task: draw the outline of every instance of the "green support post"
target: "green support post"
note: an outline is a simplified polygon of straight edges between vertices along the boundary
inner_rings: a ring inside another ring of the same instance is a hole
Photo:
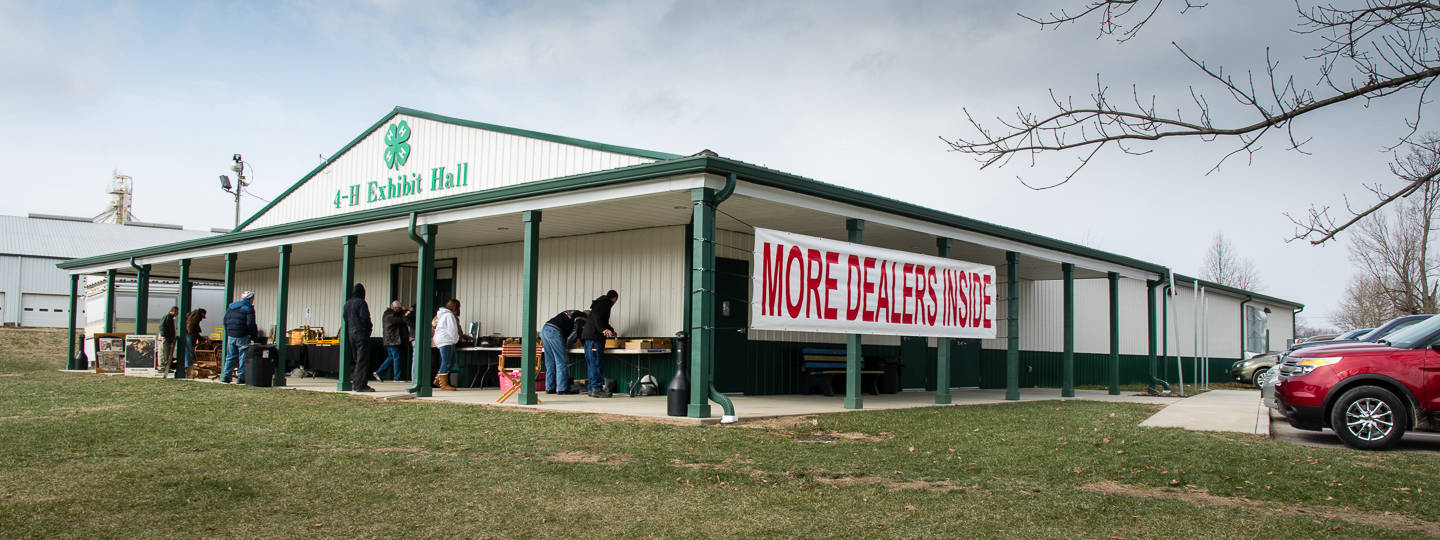
[[[1007,251],[1006,255],[1007,267],[1007,340],[1006,363],[1006,400],[1019,400],[1019,333],[1020,329],[1019,320],[1019,280],[1018,275],[1019,253]]]
[[[1157,319],[1155,295],[1162,282],[1158,281],[1147,281],[1147,323],[1148,345],[1148,368],[1147,391],[1151,394],[1159,393],[1155,383],[1157,376],[1157,351],[1158,347],[1157,338],[1158,323]]]
[[[237,262],[237,253],[228,253],[224,255],[225,266],[224,285],[224,306],[220,315],[223,321],[223,310],[228,309],[229,304],[235,301],[235,277]],[[221,342],[221,351],[226,350],[228,337],[228,332],[226,332],[222,323],[221,328],[222,333]]]
[[[286,356],[288,340],[286,336],[288,299],[289,272],[291,245],[278,246],[279,259],[278,264],[278,278],[276,300],[275,335],[271,336],[274,341],[277,352],[276,367],[273,374],[272,387],[283,387],[286,383]]]
[[[535,368],[536,364],[535,351],[537,343],[537,298],[538,284],[539,230],[542,214],[540,210],[522,211],[522,220],[524,224],[522,306],[522,322],[521,387],[517,397],[517,403],[521,405],[536,405],[539,401],[535,389]]]
[[[179,313],[176,322],[176,338],[177,342],[174,349],[178,355],[177,368],[174,372],[174,378],[181,379],[187,376],[186,369],[191,361],[190,339],[187,333],[184,322],[191,308],[192,298],[192,288],[190,278],[191,259],[187,258],[179,261],[180,274],[177,306]]]
[[[70,288],[68,316],[68,355],[66,359],[66,363],[67,369],[74,370],[79,369],[79,366],[75,364],[74,360],[76,356],[76,344],[77,330],[75,320],[78,300],[79,274],[70,274]]]
[[[115,329],[114,319],[115,309],[116,270],[110,269],[106,271],[106,279],[105,320],[103,326],[105,333],[113,333]]]
[[[1109,395],[1120,395],[1119,379],[1120,367],[1119,359],[1120,355],[1119,308],[1119,274],[1115,272],[1109,272],[1107,276],[1109,285],[1109,330],[1110,352],[1110,374]]]
[[[152,265],[135,265],[132,258],[131,265],[137,269],[136,310],[136,320],[134,330],[134,334],[146,334],[148,329],[149,276]]]
[[[950,404],[952,401],[950,393],[950,382],[952,338],[937,338],[937,353],[935,391],[935,404]],[[949,238],[940,237],[936,239],[938,257],[949,258],[951,253],[952,243]]]
[[[862,339],[860,334],[851,334],[847,336],[846,371],[846,394],[844,400],[844,409],[863,409],[863,401],[860,391],[862,364]],[[863,233],[865,221],[861,219],[850,218],[845,221],[849,242],[859,244],[863,243]]]
[[[434,304],[435,242],[439,227],[435,225],[424,225],[419,236],[414,231],[414,217],[413,213],[409,232],[412,238],[418,240],[416,311],[417,318],[411,376],[414,384],[407,390],[418,397],[428,397],[432,396],[431,365],[431,328],[428,323],[438,309]]]
[[[1074,265],[1070,263],[1062,263],[1063,287],[1063,342],[1062,365],[1062,397],[1075,397],[1074,384],[1074,336],[1075,320]]]
[[[352,391],[352,384],[350,376],[354,362],[354,354],[342,316],[339,327],[339,378],[337,385],[337,391]],[[349,235],[342,238],[342,305],[349,297],[354,285],[354,275],[355,253],[357,239],[356,235]]]
[[[692,206],[691,269],[691,313],[690,344],[691,362],[690,371],[691,385],[687,416],[693,418],[709,418],[711,410],[708,395],[711,384],[710,377],[715,356],[714,337],[716,320],[713,295],[709,294],[715,288],[715,256],[714,245],[716,222],[714,202],[715,190],[708,188],[696,188],[691,191]]]

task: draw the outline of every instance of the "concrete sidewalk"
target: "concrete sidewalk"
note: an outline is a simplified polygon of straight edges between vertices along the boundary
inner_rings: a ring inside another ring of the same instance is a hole
[[[1270,419],[1267,408],[1261,403],[1259,391],[1237,390],[1213,390],[1195,396],[1175,401],[1139,425],[1147,427],[1180,427],[1188,430],[1234,432],[1270,436]]]

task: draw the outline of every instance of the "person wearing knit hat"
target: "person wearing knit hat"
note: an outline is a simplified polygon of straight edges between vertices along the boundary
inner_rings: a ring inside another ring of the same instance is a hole
[[[244,347],[250,344],[259,334],[256,324],[255,313],[253,303],[255,294],[251,291],[244,291],[241,295],[240,299],[228,305],[223,321],[225,332],[225,355],[221,370],[221,383],[228,383],[232,381],[230,373],[232,369],[236,370],[235,382],[244,383],[245,369],[241,357]]]

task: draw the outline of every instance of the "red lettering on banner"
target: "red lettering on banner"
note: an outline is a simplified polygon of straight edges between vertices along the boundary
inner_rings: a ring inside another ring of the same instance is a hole
[[[986,295],[982,286],[981,288],[982,279],[979,273],[970,273],[970,280],[971,304],[969,307],[971,326],[979,327],[984,316],[983,307],[986,301],[982,296]]]
[[[959,300],[957,314],[959,326],[965,328],[970,326],[970,306],[969,281],[968,272],[961,271],[958,276],[957,289]]]
[[[837,320],[838,316],[837,309],[831,307],[830,302],[833,291],[837,290],[837,280],[831,277],[831,268],[838,263],[839,253],[826,251],[824,258],[825,262],[824,281],[824,300],[822,314],[823,318],[827,320]]]
[[[985,274],[983,281],[984,289],[982,293],[984,299],[984,303],[982,307],[980,316],[984,322],[984,328],[992,328],[992,319],[986,315],[989,311],[988,307],[992,304],[992,296],[989,292],[991,283],[991,276]],[[1013,284],[1007,284],[1007,287],[1014,286]]]
[[[954,302],[953,271],[949,269],[943,269],[940,274],[940,280],[942,288],[940,315],[941,325],[945,326],[949,326],[953,325]]]
[[[863,309],[862,321],[867,322],[872,322],[876,321],[876,310],[870,309],[870,301],[871,295],[875,293],[875,284],[870,279],[870,270],[875,267],[876,260],[871,257],[865,257],[863,265],[862,280],[863,284],[862,311]]]
[[[765,242],[763,250],[763,288],[761,293],[762,297],[762,314],[769,316],[779,316],[783,308],[782,304],[785,285],[784,262],[784,245],[775,244],[772,266],[772,255],[769,242]]]
[[[858,317],[863,306],[863,296],[861,292],[861,287],[862,283],[859,260],[859,256],[851,254],[847,258],[847,280],[846,303],[847,307],[846,316],[847,320],[854,321]]]
[[[891,286],[890,296],[891,300],[891,306],[889,322],[893,324],[898,324],[901,320],[901,311],[903,308],[903,299],[900,295],[901,279],[899,269],[901,263],[895,262],[890,262]]]
[[[880,266],[879,285],[879,292],[875,314],[876,319],[880,322],[890,322],[892,309],[891,302],[891,291],[890,282],[893,281],[890,276],[891,265],[885,261],[881,261]],[[886,312],[886,316],[881,316],[882,309]]]
[[[914,293],[914,288],[911,284],[911,280],[915,266],[911,263],[906,263],[902,265],[901,282],[901,290],[902,294],[900,304],[900,310],[902,313],[901,322],[904,324],[914,324],[913,315],[909,305]]]
[[[927,270],[927,287],[928,303],[926,313],[926,324],[930,326],[935,326],[937,319],[937,314],[939,307],[936,294],[936,288],[938,284],[938,278],[936,269],[932,267]]]
[[[822,310],[820,298],[820,289],[822,276],[824,272],[821,251],[811,248],[806,251],[807,258],[806,283],[805,288],[806,292],[804,313],[807,318],[811,317],[812,309],[818,316]]]
[[[805,264],[801,249],[797,246],[791,246],[785,262],[786,284],[785,298],[787,311],[791,320],[799,317],[804,300],[804,288]],[[801,282],[799,287],[791,288],[791,276],[798,276]],[[792,267],[792,263],[799,263],[798,273]],[[795,299],[791,299],[793,290]]]
[[[925,284],[925,266],[917,264],[914,270],[914,295],[913,324],[925,325],[925,316],[924,296]]]

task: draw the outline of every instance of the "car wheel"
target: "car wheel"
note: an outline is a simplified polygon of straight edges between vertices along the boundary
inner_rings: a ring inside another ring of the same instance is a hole
[[[1360,386],[1346,391],[1334,404],[1330,415],[1331,427],[1347,446],[1358,449],[1367,450],[1383,449],[1393,444],[1401,438],[1406,428],[1408,412],[1402,401],[1390,391],[1376,386]]]
[[[1263,386],[1270,375],[1271,369],[1269,368],[1260,368],[1253,375],[1252,382],[1255,387],[1259,388]]]

